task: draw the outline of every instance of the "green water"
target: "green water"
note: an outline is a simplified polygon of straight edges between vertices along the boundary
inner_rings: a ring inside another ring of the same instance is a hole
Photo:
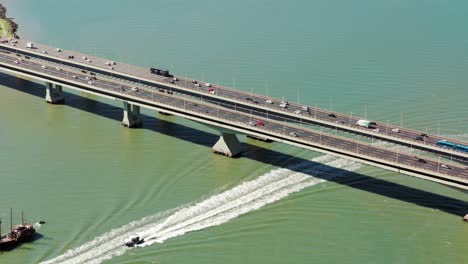
[[[180,74],[279,97],[363,116],[366,108],[368,118],[399,123],[402,111],[404,126],[437,133],[439,122],[441,134],[468,140],[468,28],[466,24],[468,2],[424,0],[408,1],[247,1],[97,1],[7,0],[8,15],[14,17],[20,27],[20,36],[47,44],[84,52],[146,67],[158,65]],[[38,263],[58,256],[108,231],[144,217],[199,201],[266,174],[315,158],[320,154],[276,143],[266,144],[242,137],[245,151],[241,158],[231,159],[211,154],[210,148],[217,140],[216,133],[202,125],[175,117],[159,117],[156,112],[144,111],[144,129],[129,130],[120,125],[121,106],[112,101],[68,91],[65,105],[56,106],[45,104],[43,85],[0,74],[0,218],[8,225],[8,208],[15,208],[19,219],[19,210],[23,209],[31,223],[43,219],[48,222],[37,230],[43,237],[14,251],[0,254],[0,263]],[[184,234],[141,249],[130,250],[106,263],[465,263],[468,250],[468,225],[459,220],[468,210],[468,192],[366,166],[360,166],[352,175],[342,176],[343,171],[329,173],[332,180],[316,184],[256,210],[252,210],[223,224]]]

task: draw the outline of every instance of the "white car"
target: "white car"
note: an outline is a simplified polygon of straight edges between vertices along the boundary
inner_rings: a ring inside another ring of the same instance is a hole
[[[302,105],[302,110],[305,111],[309,111],[309,107],[305,105],[303,107]]]
[[[93,82],[92,81],[88,81],[89,86],[90,85],[93,85]]]
[[[106,62],[105,65],[110,66],[112,65],[111,62]]]
[[[287,107],[287,104],[285,102],[281,102],[280,105],[280,107],[285,108]]]
[[[178,81],[179,80],[176,76],[175,78],[174,76],[173,81]]]
[[[56,69],[56,70],[61,71],[62,69],[61,68],[57,66]]]
[[[82,57],[83,60],[87,60],[88,58],[85,56]]]
[[[445,164],[442,164],[441,166],[442,168],[451,169],[451,167]]]
[[[300,110],[296,110],[295,112],[294,110],[294,113],[299,115],[300,113],[301,115],[301,111]]]
[[[86,76],[85,78],[86,80],[90,80],[90,77]]]
[[[375,129],[373,129],[373,131],[379,133],[381,131],[377,128]]]
[[[397,133],[399,133],[399,129],[398,128],[394,128],[390,131]]]
[[[45,49],[43,52],[44,54],[48,54],[48,53]]]
[[[193,84],[197,87],[200,87],[200,84],[198,83]]]
[[[139,88],[137,87],[132,87],[131,90],[135,92],[138,92],[139,90]]]
[[[62,50],[59,48],[56,49],[57,52],[61,52]]]
[[[251,126],[256,126],[256,123],[253,121],[251,121],[247,124]]]
[[[47,66],[43,65],[42,64],[41,68],[46,69],[47,69]]]
[[[267,99],[266,102],[266,103],[271,104],[273,103],[271,99]]]
[[[15,60],[14,63],[19,64],[19,61],[17,60]]]
[[[203,84],[207,87],[211,87],[212,85],[209,83],[208,83]]]
[[[77,76],[76,75],[72,75],[73,80],[74,79],[77,79]]]
[[[298,134],[295,132],[290,132],[289,135],[294,137],[298,137]]]

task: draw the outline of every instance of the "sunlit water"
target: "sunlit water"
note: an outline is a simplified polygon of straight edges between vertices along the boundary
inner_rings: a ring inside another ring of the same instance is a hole
[[[144,129],[130,130],[120,126],[121,106],[112,101],[68,91],[66,104],[57,106],[45,104],[43,85],[0,74],[0,215],[7,229],[10,206],[16,210],[15,220],[19,221],[21,208],[31,222],[48,221],[37,229],[41,235],[34,243],[26,244],[14,251],[0,254],[0,263],[79,262],[143,263],[463,263],[468,251],[468,225],[460,222],[461,214],[468,213],[468,192],[276,143],[268,144],[240,137],[245,144],[243,157],[232,159],[211,154],[210,148],[217,140],[216,132],[202,125],[175,117],[158,116],[156,112],[144,111]],[[398,124],[403,115],[403,125],[468,140],[468,74],[468,28],[465,23],[468,4],[463,1],[348,1],[230,1],[120,1],[19,1],[7,0],[8,13],[20,24],[20,35],[24,38],[144,66],[161,66],[180,74],[300,102]],[[151,239],[141,248],[128,250],[120,245],[135,232]]]

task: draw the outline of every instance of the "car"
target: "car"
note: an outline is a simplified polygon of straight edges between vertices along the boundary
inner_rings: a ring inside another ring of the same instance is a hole
[[[122,86],[120,86],[120,90],[123,91],[125,91],[125,88]]]
[[[30,57],[29,56],[25,56],[24,55],[25,59],[30,59]]]
[[[280,107],[285,108],[287,108],[287,104],[285,102],[281,102],[280,105]]]
[[[164,93],[166,91],[163,89],[159,88],[158,90],[159,92]]]
[[[196,86],[194,87],[198,87],[202,86],[198,83],[193,84]]]
[[[209,88],[208,91],[208,93],[213,94],[215,94],[215,89],[211,88]]]
[[[81,70],[82,73],[86,73],[86,70]]]
[[[295,132],[290,132],[289,135],[294,137],[298,137],[298,134]]]
[[[399,133],[400,132],[398,128],[394,128],[390,131],[397,133]]]
[[[46,69],[47,69],[47,66],[46,65],[42,65],[41,68]]]
[[[111,66],[112,65],[111,62],[107,61],[108,62],[105,62],[106,67],[107,66]]]
[[[421,141],[425,141],[424,140],[421,136],[417,136],[416,138],[415,136],[415,140]]]
[[[245,100],[250,101],[254,100],[250,97],[246,97]]]
[[[15,60],[14,63],[19,64],[19,61],[17,60]]]
[[[419,136],[424,137],[428,137],[428,134],[424,133],[420,133],[422,134]]]
[[[267,99],[266,102],[266,103],[271,104],[273,103],[271,99]]]
[[[259,120],[257,122],[256,120],[256,125],[260,126],[264,126],[264,122]]]
[[[192,79],[192,83],[197,84],[198,82],[199,81],[193,80]]]
[[[249,121],[248,125],[252,126],[256,126],[256,123],[253,121]]]
[[[175,84],[175,81],[171,80],[170,79],[169,83],[174,84]]]
[[[300,110],[296,110],[295,112],[294,110],[294,113],[299,115],[300,113],[301,115],[301,111]]]
[[[207,87],[211,87],[212,85],[209,83],[208,83],[203,84]]]
[[[63,51],[59,48],[56,48],[57,53],[58,52],[59,52]]]
[[[175,78],[174,76],[173,81],[179,81],[179,80],[176,76]]]
[[[72,75],[73,80],[74,79],[77,79],[77,76],[76,75]]]
[[[85,56],[82,56],[82,59],[86,61],[87,60],[89,59]]]
[[[48,54],[48,53],[45,49],[43,52],[44,54]]]
[[[132,87],[131,90],[135,92],[138,92],[139,90],[139,88],[135,86],[136,87]]]
[[[329,117],[336,118],[336,115],[333,113],[328,114]]]
[[[86,80],[90,80],[90,77],[88,76],[85,77]]]
[[[69,59],[74,59],[74,56],[73,55],[69,55],[68,58]]]
[[[441,164],[441,167],[447,169],[451,169],[451,167],[450,166],[445,164]]]
[[[372,130],[375,132],[378,133],[381,131],[377,128]]]
[[[56,70],[61,71],[62,69],[58,66],[57,65]]]
[[[427,161],[421,158],[418,158],[418,162],[425,163],[427,163]]]
[[[95,84],[91,81],[88,81],[89,86],[90,85],[91,85]]]
[[[303,105],[302,108],[303,111],[309,111],[310,109],[307,105]]]
[[[95,75],[97,74],[93,72],[89,72],[90,75]]]

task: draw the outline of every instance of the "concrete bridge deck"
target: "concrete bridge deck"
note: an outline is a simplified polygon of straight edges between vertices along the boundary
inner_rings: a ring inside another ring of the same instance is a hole
[[[367,136],[432,152],[457,161],[468,162],[468,153],[440,147],[436,145],[437,141],[443,139],[459,144],[468,145],[468,143],[432,134],[420,140],[416,139],[421,136],[422,132],[385,123],[377,122],[376,128],[379,130],[365,128],[355,125],[356,121],[362,118],[341,113],[333,112],[315,107],[311,107],[309,112],[301,111],[302,105],[291,103],[285,108],[280,107],[281,100],[213,84],[209,87],[205,86],[203,82],[196,81],[202,86],[195,86],[192,79],[181,77],[176,82],[171,78],[160,76],[150,73],[148,69],[118,62],[114,65],[106,65],[110,60],[71,51],[54,48],[43,44],[34,43],[36,48],[32,49],[26,48],[26,40],[16,40],[16,43],[0,43],[0,48],[27,54],[43,60],[69,66],[91,70],[99,74],[107,75],[121,79],[151,86],[168,88],[178,92],[200,97],[214,102],[218,102],[221,106],[247,112],[251,111],[252,114],[278,120],[289,121],[305,124],[319,125],[361,135]],[[207,89],[213,89],[213,93],[209,93]],[[398,133],[392,130],[398,128]],[[73,55],[73,59],[68,58]],[[271,99],[271,103],[266,102]]]
[[[133,106],[141,106],[176,115],[213,126],[223,129],[221,130],[261,137],[288,144],[359,161],[368,164],[465,189],[468,189],[468,168],[455,163],[443,163],[438,160],[419,157],[412,154],[328,134],[284,122],[258,117],[197,100],[164,90],[161,92],[150,87],[143,86],[137,91],[132,91],[133,83],[122,83],[115,78],[100,76],[90,84],[90,74],[67,68],[56,69],[52,63],[23,58],[20,62],[16,63],[18,57],[13,53],[0,53],[0,68],[7,73],[18,74],[44,81],[60,87],[64,86],[120,101]],[[258,121],[262,121],[264,125],[251,125]]]

